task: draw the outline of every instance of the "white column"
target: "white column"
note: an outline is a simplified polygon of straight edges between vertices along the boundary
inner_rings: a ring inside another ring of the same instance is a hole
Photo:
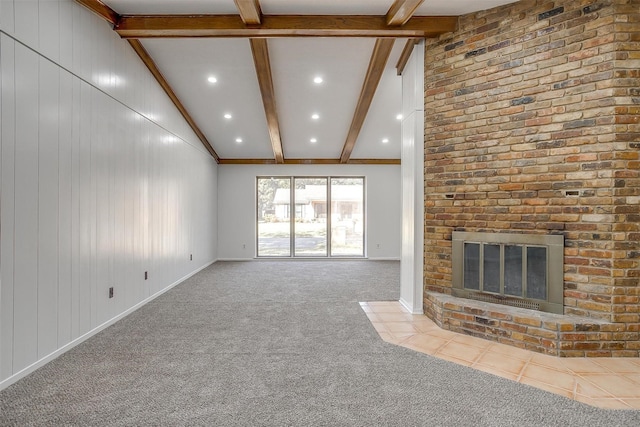
[[[424,211],[424,42],[420,42],[415,47],[402,75],[403,103],[401,172],[402,176],[402,238],[400,303],[415,314],[423,314],[423,273]]]

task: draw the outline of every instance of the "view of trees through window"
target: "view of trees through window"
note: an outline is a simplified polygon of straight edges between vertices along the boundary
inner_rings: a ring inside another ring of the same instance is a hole
[[[364,177],[257,177],[257,255],[267,257],[291,257],[364,256]]]

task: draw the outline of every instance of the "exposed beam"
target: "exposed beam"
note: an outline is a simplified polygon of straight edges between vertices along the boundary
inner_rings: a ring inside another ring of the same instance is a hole
[[[413,15],[415,11],[425,0],[396,0],[390,8],[386,16],[386,21],[387,25],[394,26],[401,26],[405,24]]]
[[[397,73],[398,76],[402,75],[405,67],[413,51],[414,46],[420,42],[420,39],[409,39],[406,43],[404,48],[400,56],[396,65]]]
[[[251,48],[252,52],[257,76],[261,92],[272,147],[276,163],[283,163],[284,159],[282,144],[278,119],[272,75],[269,57],[268,47],[266,39],[250,39]]]
[[[374,48],[357,104],[353,119],[340,157],[342,163],[348,162],[366,117],[377,88],[383,73],[394,44],[395,39],[377,39]]]
[[[256,25],[261,23],[262,12],[261,11],[260,5],[258,0],[234,0],[240,14],[242,20],[245,24],[250,25]]]
[[[351,159],[346,163],[351,164],[358,164],[379,165],[401,165],[401,159]]]
[[[78,3],[82,5],[95,13],[107,21],[111,24],[115,26],[118,22],[120,18],[118,14],[99,0],[74,0]]]
[[[142,60],[161,86],[200,140],[215,160],[219,163],[219,157],[203,133],[199,128],[186,109],[178,98],[173,90],[160,71],[155,63],[139,40],[128,40],[131,46]]]
[[[219,163],[223,165],[245,165],[268,164],[276,164],[275,159],[246,159],[236,158],[234,159],[220,159]],[[280,164],[298,165],[302,164],[307,165],[314,164],[318,165],[339,164],[344,164],[338,159],[286,159]],[[401,159],[352,159],[347,164],[381,165],[401,165]]]
[[[363,37],[416,38],[433,37],[456,30],[457,17],[451,16],[425,17],[413,17],[403,26],[387,26],[385,16],[349,16],[339,15],[335,16],[325,15],[317,16],[263,15],[261,25],[247,26],[238,15],[155,15],[151,16],[121,16],[115,29],[122,38],[195,37],[239,37],[262,38],[285,37]]]

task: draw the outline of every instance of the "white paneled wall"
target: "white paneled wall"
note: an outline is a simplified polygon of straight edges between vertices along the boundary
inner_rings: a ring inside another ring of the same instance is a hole
[[[216,259],[217,201],[217,166],[133,51],[107,24],[71,0],[0,0],[0,176],[0,388],[4,387],[118,317]],[[109,298],[108,288],[114,287],[114,298]]]

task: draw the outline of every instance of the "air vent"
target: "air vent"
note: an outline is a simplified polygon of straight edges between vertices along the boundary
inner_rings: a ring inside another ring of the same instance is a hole
[[[467,294],[467,298],[480,301],[499,304],[528,309],[536,310],[540,310],[540,304],[530,301],[513,298],[508,298],[497,296],[492,295],[475,293],[469,292]]]

